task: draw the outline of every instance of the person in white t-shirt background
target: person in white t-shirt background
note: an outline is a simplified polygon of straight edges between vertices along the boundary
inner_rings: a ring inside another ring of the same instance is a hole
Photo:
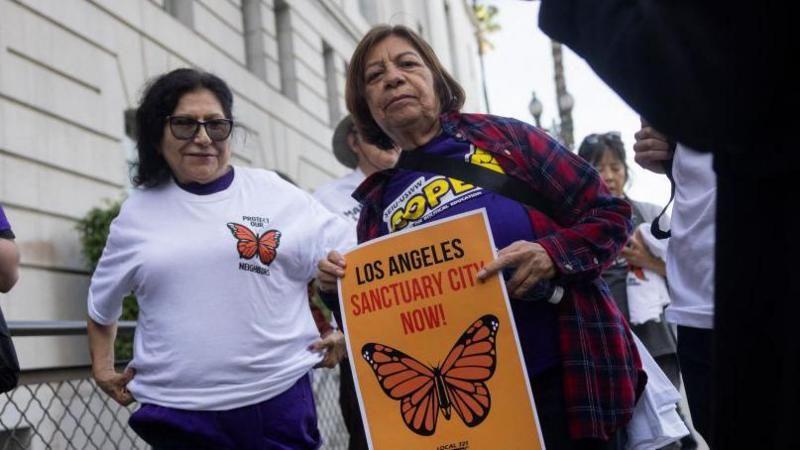
[[[367,142],[359,135],[351,118],[348,114],[340,121],[335,130],[332,140],[333,153],[341,164],[354,170],[349,174],[318,187],[313,194],[315,198],[333,212],[352,221],[355,226],[362,206],[350,195],[364,179],[376,172],[393,167],[396,163],[400,153],[399,149],[383,150]]]
[[[361,206],[351,195],[363,180],[374,173],[394,166],[401,151],[397,148],[383,150],[367,142],[359,135],[351,118],[348,114],[336,127],[332,140],[333,152],[339,162],[343,165],[354,170],[349,174],[319,187],[313,194],[316,199],[331,211],[352,222],[352,231],[354,239]],[[350,365],[345,357],[340,366],[341,375],[339,403],[344,421],[350,437],[348,450],[364,450],[368,449]]]
[[[714,284],[716,176],[712,166],[712,153],[700,153],[679,143],[673,149],[667,137],[643,121],[642,128],[635,135],[636,142],[633,147],[636,161],[642,167],[657,173],[665,173],[670,160],[675,193],[670,229],[671,235],[667,250],[667,276],[672,304],[666,309],[666,319],[677,325],[678,357],[694,428],[700,433],[712,448],[710,429],[713,417],[711,398],[713,387],[712,355],[714,310]]]
[[[153,448],[317,450],[321,445],[309,372],[317,366],[334,367],[344,354],[344,339],[338,330],[321,339],[308,306],[307,286],[314,276],[318,259],[332,249],[347,250],[355,244],[349,223],[328,211],[309,194],[289,184],[272,171],[230,166],[233,94],[225,82],[214,75],[192,69],[178,69],[157,78],[146,87],[136,115],[138,159],[131,193],[111,227],[106,247],[91,280],[88,298],[88,328],[93,376],[99,387],[123,406],[137,400],[141,404],[128,423]],[[115,371],[113,346],[124,295],[135,293],[139,307],[132,362],[123,374]]]

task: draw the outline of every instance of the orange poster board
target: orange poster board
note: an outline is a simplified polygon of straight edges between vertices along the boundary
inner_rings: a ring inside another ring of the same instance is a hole
[[[371,449],[383,450],[535,450],[544,448],[530,388],[504,283],[499,275],[479,284],[475,276],[482,266],[495,259],[494,245],[485,212],[481,209],[383,237],[364,244],[346,254],[346,274],[338,283],[351,367],[355,376],[361,410]]]

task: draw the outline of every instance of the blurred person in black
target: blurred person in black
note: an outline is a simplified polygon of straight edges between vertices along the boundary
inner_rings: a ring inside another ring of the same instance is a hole
[[[800,250],[790,218],[794,215],[793,193],[800,170],[800,158],[791,129],[792,115],[778,114],[796,105],[798,70],[789,64],[799,50],[790,3],[770,1],[739,3],[705,0],[686,1],[650,0],[542,0],[539,19],[541,28],[553,39],[563,42],[583,58],[626,101],[660,131],[694,148],[713,149],[717,184],[714,374],[715,383],[712,407],[716,413],[712,429],[715,448],[799,448],[800,436],[794,429],[800,402],[800,342],[792,332],[799,313],[800,285],[789,282],[794,275],[794,257]],[[769,427],[754,426],[754,413]]]

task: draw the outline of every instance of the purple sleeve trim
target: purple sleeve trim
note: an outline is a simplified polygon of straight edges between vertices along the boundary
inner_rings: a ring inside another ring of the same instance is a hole
[[[0,206],[0,237],[8,239],[13,239],[14,235],[11,230],[11,226],[3,210],[2,206]],[[9,236],[10,233],[10,238]]]

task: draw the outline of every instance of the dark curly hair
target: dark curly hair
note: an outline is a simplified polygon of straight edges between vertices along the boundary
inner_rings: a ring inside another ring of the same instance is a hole
[[[132,181],[134,186],[147,188],[156,186],[168,180],[172,173],[166,161],[159,151],[163,137],[166,117],[173,113],[179,101],[184,94],[201,89],[207,89],[212,92],[220,103],[226,118],[232,119],[233,94],[227,84],[221,78],[209,73],[189,68],[181,68],[159,76],[149,82],[144,90],[135,118],[138,161],[133,166],[134,175]]]
[[[367,141],[384,149],[389,149],[394,146],[391,140],[373,119],[366,100],[366,81],[364,77],[367,62],[366,57],[373,47],[390,36],[395,36],[405,39],[418,52],[433,75],[434,88],[440,104],[440,113],[461,110],[465,101],[465,92],[458,82],[450,75],[439,60],[434,51],[422,37],[411,29],[402,25],[376,25],[360,41],[351,58],[347,76],[345,96],[347,107],[360,133]]]

